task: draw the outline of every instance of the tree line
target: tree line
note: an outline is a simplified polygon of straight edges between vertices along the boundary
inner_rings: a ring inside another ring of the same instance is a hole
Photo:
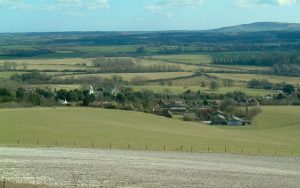
[[[154,72],[178,72],[183,70],[178,66],[174,65],[168,65],[156,64],[148,66],[146,66],[142,65],[140,60],[134,60],[127,58],[98,58],[93,60],[93,66],[99,68],[100,68],[101,72],[110,73],[125,73]]]
[[[228,57],[215,57],[213,61],[214,64],[223,65],[237,65],[258,66],[272,66],[280,64],[291,64],[300,65],[300,57],[299,53],[287,53],[278,52],[274,53],[264,53],[256,55],[254,54],[233,55],[232,55]]]

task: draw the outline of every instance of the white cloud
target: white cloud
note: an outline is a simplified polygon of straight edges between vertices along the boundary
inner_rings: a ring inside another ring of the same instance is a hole
[[[109,8],[109,0],[55,0],[51,3],[44,1],[40,1],[33,3],[31,1],[31,3],[27,0],[0,0],[0,8],[4,7],[12,9],[27,9],[39,11],[53,11],[51,10],[60,11],[58,10],[65,11],[77,11],[88,9],[98,9]]]
[[[0,8],[5,7],[7,7],[11,9],[27,9],[32,7],[31,5],[27,3],[22,0],[0,0]]]
[[[235,5],[242,8],[250,8],[262,6],[286,6],[295,4],[298,0],[235,0],[234,2],[234,6]]]
[[[165,9],[169,9],[175,7],[197,7],[203,4],[204,1],[207,1],[205,0],[162,0],[157,2],[153,4],[151,4],[146,6],[146,9],[153,12],[156,11],[164,10]]]
[[[63,8],[80,9],[96,9],[109,8],[109,4],[108,0],[56,0],[55,6],[58,8]]]
[[[296,0],[277,0],[277,3],[280,5],[285,5],[283,6],[287,5],[291,5],[296,3],[298,1]]]

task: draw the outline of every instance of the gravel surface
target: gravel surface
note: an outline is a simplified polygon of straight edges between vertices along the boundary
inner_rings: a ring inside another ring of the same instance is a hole
[[[181,187],[277,187],[300,187],[300,158],[282,157],[272,157],[212,154],[161,152],[139,151],[111,150],[77,149],[55,148],[14,148],[0,147],[0,178],[20,183],[44,184],[56,187]]]

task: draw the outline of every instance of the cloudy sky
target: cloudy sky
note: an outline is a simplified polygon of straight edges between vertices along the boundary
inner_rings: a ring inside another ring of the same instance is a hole
[[[246,23],[265,21],[287,22],[300,23],[300,0],[0,0],[0,32],[34,32],[57,31],[113,31],[111,30],[126,31],[173,30],[198,30],[216,28]]]

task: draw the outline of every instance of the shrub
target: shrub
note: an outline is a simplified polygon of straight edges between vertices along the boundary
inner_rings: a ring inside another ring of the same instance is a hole
[[[199,121],[199,117],[195,115],[197,114],[194,113],[185,113],[183,117],[183,120],[186,121]]]

